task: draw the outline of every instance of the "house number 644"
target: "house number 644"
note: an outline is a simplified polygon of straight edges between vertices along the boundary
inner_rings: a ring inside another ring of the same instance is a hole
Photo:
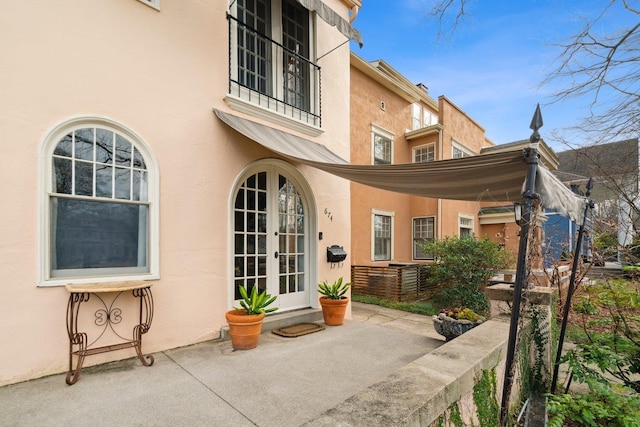
[[[329,212],[327,208],[325,208],[324,210],[324,214],[330,219],[331,222],[333,219],[333,217],[330,211]]]

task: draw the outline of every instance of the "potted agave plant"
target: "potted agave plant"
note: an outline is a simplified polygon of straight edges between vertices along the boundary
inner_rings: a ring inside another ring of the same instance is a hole
[[[254,286],[249,295],[243,286],[238,287],[241,298],[239,302],[241,307],[230,310],[225,314],[229,327],[229,332],[231,339],[233,350],[246,350],[255,348],[258,343],[265,315],[278,309],[276,307],[268,307],[276,300],[276,296],[272,296],[265,291],[259,293],[256,285]]]
[[[349,302],[349,298],[345,295],[352,283],[343,283],[343,278],[341,277],[331,284],[326,280],[318,285],[318,291],[322,296],[319,300],[322,307],[323,315],[325,324],[332,326],[338,326],[343,324],[347,305]]]

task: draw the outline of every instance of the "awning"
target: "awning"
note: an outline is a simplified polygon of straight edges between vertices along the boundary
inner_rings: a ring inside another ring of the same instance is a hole
[[[340,32],[351,40],[358,42],[361,48],[363,45],[362,39],[358,30],[357,30],[348,22],[329,7],[321,0],[297,0],[297,2],[309,10],[316,13],[321,19],[330,25],[336,27]]]
[[[424,163],[381,165],[357,165],[351,164],[321,144],[215,109],[215,114],[224,122],[238,132],[268,149],[288,159],[302,163],[355,182],[390,191],[426,197],[457,200],[513,202],[523,200],[521,196],[527,175],[527,169],[522,150],[518,150]],[[554,209],[581,224],[585,200],[569,190],[540,163],[537,170],[536,189],[543,207]]]

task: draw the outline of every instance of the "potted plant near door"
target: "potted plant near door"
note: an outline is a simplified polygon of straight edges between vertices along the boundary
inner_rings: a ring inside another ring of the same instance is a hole
[[[330,283],[326,280],[318,285],[318,292],[323,295],[319,300],[322,307],[323,315],[325,324],[332,326],[338,326],[343,324],[347,306],[350,299],[345,295],[352,283],[343,283],[343,278],[341,277],[333,283]]]
[[[238,287],[241,297],[240,302],[241,308],[235,308],[226,312],[225,316],[229,326],[229,332],[231,339],[233,350],[246,350],[255,348],[258,343],[265,314],[277,310],[277,307],[268,307],[276,300],[276,296],[272,296],[265,291],[258,293],[257,285],[253,287],[249,295],[243,285]]]

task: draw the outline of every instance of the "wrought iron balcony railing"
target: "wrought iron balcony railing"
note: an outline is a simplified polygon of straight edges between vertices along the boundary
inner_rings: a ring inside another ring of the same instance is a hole
[[[247,101],[315,126],[321,127],[320,92],[321,68],[293,50],[288,48],[242,23],[232,16],[228,14],[229,30],[229,93]]]

